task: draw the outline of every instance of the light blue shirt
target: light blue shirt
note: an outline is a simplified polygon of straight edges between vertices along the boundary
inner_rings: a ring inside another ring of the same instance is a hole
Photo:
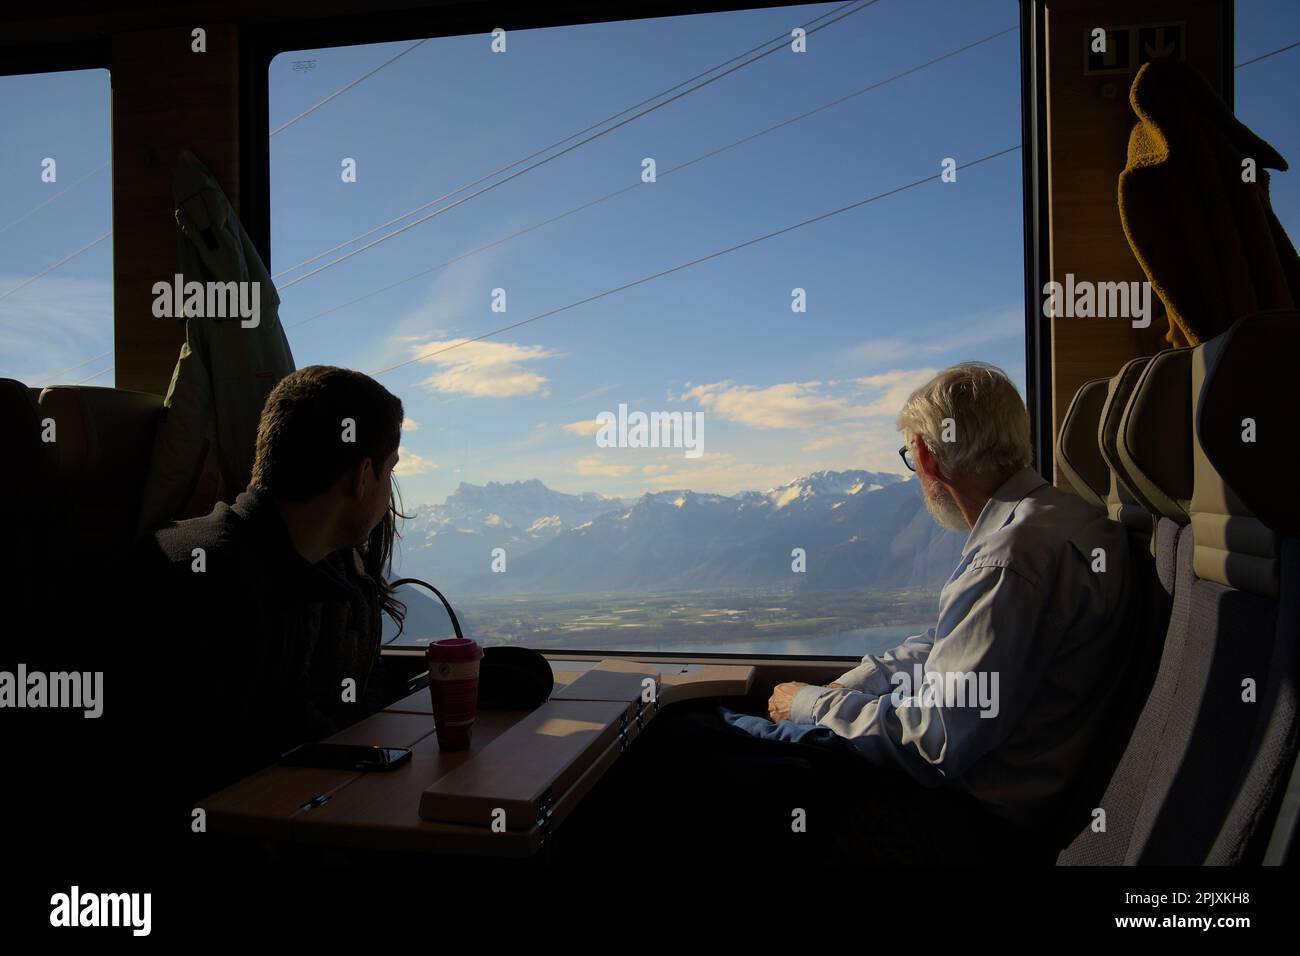
[[[963,549],[961,561],[942,589],[937,625],[885,654],[869,656],[837,680],[845,688],[803,687],[792,700],[790,721],[831,728],[874,763],[899,767],[926,786],[960,786],[999,816],[1031,825],[1080,770],[1097,717],[1092,701],[1106,688],[1108,662],[1120,639],[1130,594],[1128,541],[1124,529],[1072,494],[1054,488],[1029,467],[1012,475],[986,503]]]

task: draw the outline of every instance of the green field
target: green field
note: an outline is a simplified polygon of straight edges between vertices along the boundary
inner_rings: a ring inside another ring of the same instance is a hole
[[[936,591],[709,591],[648,594],[525,595],[499,598],[461,600],[457,609],[467,635],[485,645],[515,644],[548,649],[638,649],[728,652],[728,644],[762,642],[780,652],[780,642],[814,643],[851,632],[911,633],[932,625],[937,609]],[[425,643],[424,635],[405,635],[403,643]]]

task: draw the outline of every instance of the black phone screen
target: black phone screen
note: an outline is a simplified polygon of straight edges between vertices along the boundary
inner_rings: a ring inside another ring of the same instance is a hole
[[[378,770],[391,770],[410,760],[412,751],[408,749],[372,746],[319,743],[308,743],[300,746],[282,756],[280,762],[284,766],[312,767],[331,769],[374,771]]]

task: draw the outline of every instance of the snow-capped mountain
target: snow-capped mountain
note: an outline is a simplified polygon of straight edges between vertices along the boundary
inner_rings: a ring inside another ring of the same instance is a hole
[[[829,471],[819,471],[768,491],[762,494],[777,510],[794,505],[811,505],[835,507],[850,496],[873,492],[904,480],[899,475],[854,470],[841,472]]]
[[[624,500],[591,493],[572,495],[552,490],[536,479],[527,481],[506,483],[489,482],[483,487],[462,482],[442,504],[422,505],[407,509],[410,518],[401,522],[400,561],[402,574],[436,582],[454,583],[488,568],[493,548],[504,548],[511,559],[543,545],[567,529],[577,526],[604,512],[625,506]]]
[[[441,505],[421,507],[403,527],[401,572],[466,592],[491,593],[539,592],[566,593],[618,590],[794,585],[803,588],[846,587],[933,587],[947,578],[957,561],[965,536],[943,531],[925,512],[917,485],[896,475],[859,471],[821,471],[764,492],[749,491],[730,496],[678,490],[649,493],[632,503],[593,494],[569,495],[553,491],[537,480],[481,486],[463,484]],[[491,573],[492,549],[506,549],[507,573]],[[792,550],[804,549],[807,572],[792,573]]]

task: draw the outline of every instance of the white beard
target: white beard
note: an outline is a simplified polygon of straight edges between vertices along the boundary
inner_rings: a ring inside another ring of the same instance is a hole
[[[954,500],[946,489],[936,481],[922,484],[923,498],[926,508],[937,523],[948,530],[958,532],[967,532],[971,529],[964,516]]]

